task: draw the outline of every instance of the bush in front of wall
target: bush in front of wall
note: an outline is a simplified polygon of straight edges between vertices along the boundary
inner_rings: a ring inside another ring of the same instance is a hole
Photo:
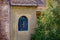
[[[60,40],[60,7],[57,6],[56,3],[57,5],[56,0],[49,0],[47,6],[49,7],[47,9],[42,11],[40,17],[38,19],[38,28],[36,28],[34,34],[31,35],[31,40]]]

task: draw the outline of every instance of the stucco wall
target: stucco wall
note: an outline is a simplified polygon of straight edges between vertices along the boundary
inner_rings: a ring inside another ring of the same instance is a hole
[[[10,39],[9,34],[9,9],[10,9],[8,1],[7,3],[5,2],[1,2],[0,0],[0,40],[10,40],[9,37]]]
[[[10,18],[11,16],[10,21],[10,36],[11,40],[30,40],[30,34],[33,33],[34,29],[35,27],[36,29],[36,7],[28,7],[16,6],[11,6],[11,11]],[[18,31],[18,19],[22,16],[26,16],[28,19],[28,31]]]

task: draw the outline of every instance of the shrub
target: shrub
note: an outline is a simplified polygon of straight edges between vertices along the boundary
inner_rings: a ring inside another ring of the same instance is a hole
[[[36,28],[34,34],[32,34],[31,39],[32,40],[60,40],[60,7],[57,6],[56,3],[57,5],[56,0],[49,0],[48,2],[48,6],[47,4],[48,8],[46,10],[42,11],[40,16],[38,20],[38,28]]]

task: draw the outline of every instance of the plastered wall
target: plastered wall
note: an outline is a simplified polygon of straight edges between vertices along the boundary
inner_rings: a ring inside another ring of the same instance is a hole
[[[9,9],[10,9],[8,1],[7,3],[5,2],[1,2],[0,0],[0,40],[10,40],[9,37],[10,39],[9,32]]]
[[[16,6],[11,6],[10,21],[10,40],[30,40],[31,33],[33,33],[34,29],[35,27],[36,29],[36,7],[28,7]],[[26,16],[28,19],[28,31],[18,31],[18,19],[22,16]]]

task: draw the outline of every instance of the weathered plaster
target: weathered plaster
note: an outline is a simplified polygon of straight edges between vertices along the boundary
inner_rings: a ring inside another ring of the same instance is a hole
[[[11,40],[30,40],[31,33],[33,33],[35,28],[36,28],[36,8],[38,7],[29,7],[23,6],[25,7],[17,6],[11,6],[11,16],[10,29],[10,34]],[[18,31],[18,19],[22,16],[26,16],[28,19],[28,31]]]
[[[9,3],[6,1],[1,1],[0,4],[0,40],[9,40]]]

